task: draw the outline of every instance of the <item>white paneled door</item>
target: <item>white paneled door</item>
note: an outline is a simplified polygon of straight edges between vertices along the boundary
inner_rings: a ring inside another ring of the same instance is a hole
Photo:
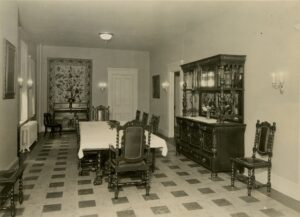
[[[110,119],[121,121],[126,121],[133,120],[135,116],[135,112],[137,108],[137,101],[138,97],[137,96],[138,89],[137,82],[137,69],[127,68],[108,68],[108,104],[110,107]]]

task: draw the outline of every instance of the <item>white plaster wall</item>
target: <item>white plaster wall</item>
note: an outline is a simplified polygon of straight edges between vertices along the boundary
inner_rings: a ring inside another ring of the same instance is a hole
[[[0,118],[0,170],[7,169],[13,165],[17,159],[17,130],[18,118],[17,93],[14,99],[9,99],[3,100],[3,92],[4,76],[3,49],[3,40],[6,39],[10,41],[17,49],[18,45],[18,11],[16,1],[0,1],[0,53]],[[16,82],[17,71],[15,74],[15,80]]]
[[[150,54],[150,75],[160,73],[163,81],[168,75],[167,65],[182,59],[187,62],[219,54],[241,54],[247,55],[245,72],[245,122],[247,126],[245,137],[245,145],[246,153],[250,153],[253,145],[255,129],[255,123],[257,119],[276,122],[277,128],[275,139],[272,175],[272,183],[274,188],[299,200],[300,191],[299,134],[299,83],[300,77],[299,73],[300,63],[300,32],[295,30],[294,25],[300,23],[299,13],[300,9],[299,2],[281,2],[263,3],[251,2],[234,4],[235,13],[220,14],[198,26],[190,26],[181,37],[175,37],[166,42]],[[159,100],[150,99],[151,112],[161,112],[162,127],[168,132],[168,112],[167,101],[164,95]],[[281,71],[285,71],[285,89],[282,95],[276,90],[271,87],[271,73]],[[265,173],[264,176],[257,175],[259,180],[266,181]]]
[[[43,129],[42,118],[43,113],[47,111],[47,60],[52,57],[71,58],[91,59],[93,63],[92,84],[92,104],[96,106],[101,104],[106,106],[108,102],[107,91],[101,92],[98,86],[99,81],[107,83],[108,79],[107,68],[138,68],[138,110],[149,112],[149,53],[142,51],[118,50],[93,48],[71,47],[45,46],[41,45],[37,54],[41,56],[36,59],[42,63],[38,63],[37,70],[39,87],[38,88],[39,112],[40,131]]]

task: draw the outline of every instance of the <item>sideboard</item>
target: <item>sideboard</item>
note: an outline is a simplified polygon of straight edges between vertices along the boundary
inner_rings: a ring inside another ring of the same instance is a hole
[[[176,140],[176,152],[180,154],[181,153],[187,157],[203,166],[211,171],[212,178],[217,177],[217,172],[227,172],[231,170],[231,164],[230,157],[240,157],[244,156],[244,134],[246,125],[241,123],[229,122],[217,123],[217,119],[209,119],[200,116],[196,117],[181,116],[177,116],[176,119],[178,127],[178,132]]]
[[[55,121],[62,124],[62,130],[65,131],[71,131],[76,130],[76,125],[75,121],[76,117],[79,121],[88,121],[89,119],[89,107],[87,103],[74,103],[70,105],[69,103],[55,103],[53,112]]]

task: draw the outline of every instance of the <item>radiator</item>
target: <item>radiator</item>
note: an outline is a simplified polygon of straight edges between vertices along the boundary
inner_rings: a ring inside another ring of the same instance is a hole
[[[29,151],[32,144],[36,141],[37,141],[37,121],[30,121],[21,127],[20,132],[20,151],[24,153],[26,150]]]

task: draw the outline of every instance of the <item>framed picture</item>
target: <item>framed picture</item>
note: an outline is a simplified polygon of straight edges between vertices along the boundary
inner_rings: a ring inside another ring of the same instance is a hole
[[[160,76],[158,75],[154,75],[152,78],[152,92],[153,98],[160,98]]]
[[[14,77],[16,66],[16,49],[14,45],[7,40],[5,38],[4,43],[4,87],[4,91],[3,98],[6,99],[13,99],[15,95],[15,81]]]

